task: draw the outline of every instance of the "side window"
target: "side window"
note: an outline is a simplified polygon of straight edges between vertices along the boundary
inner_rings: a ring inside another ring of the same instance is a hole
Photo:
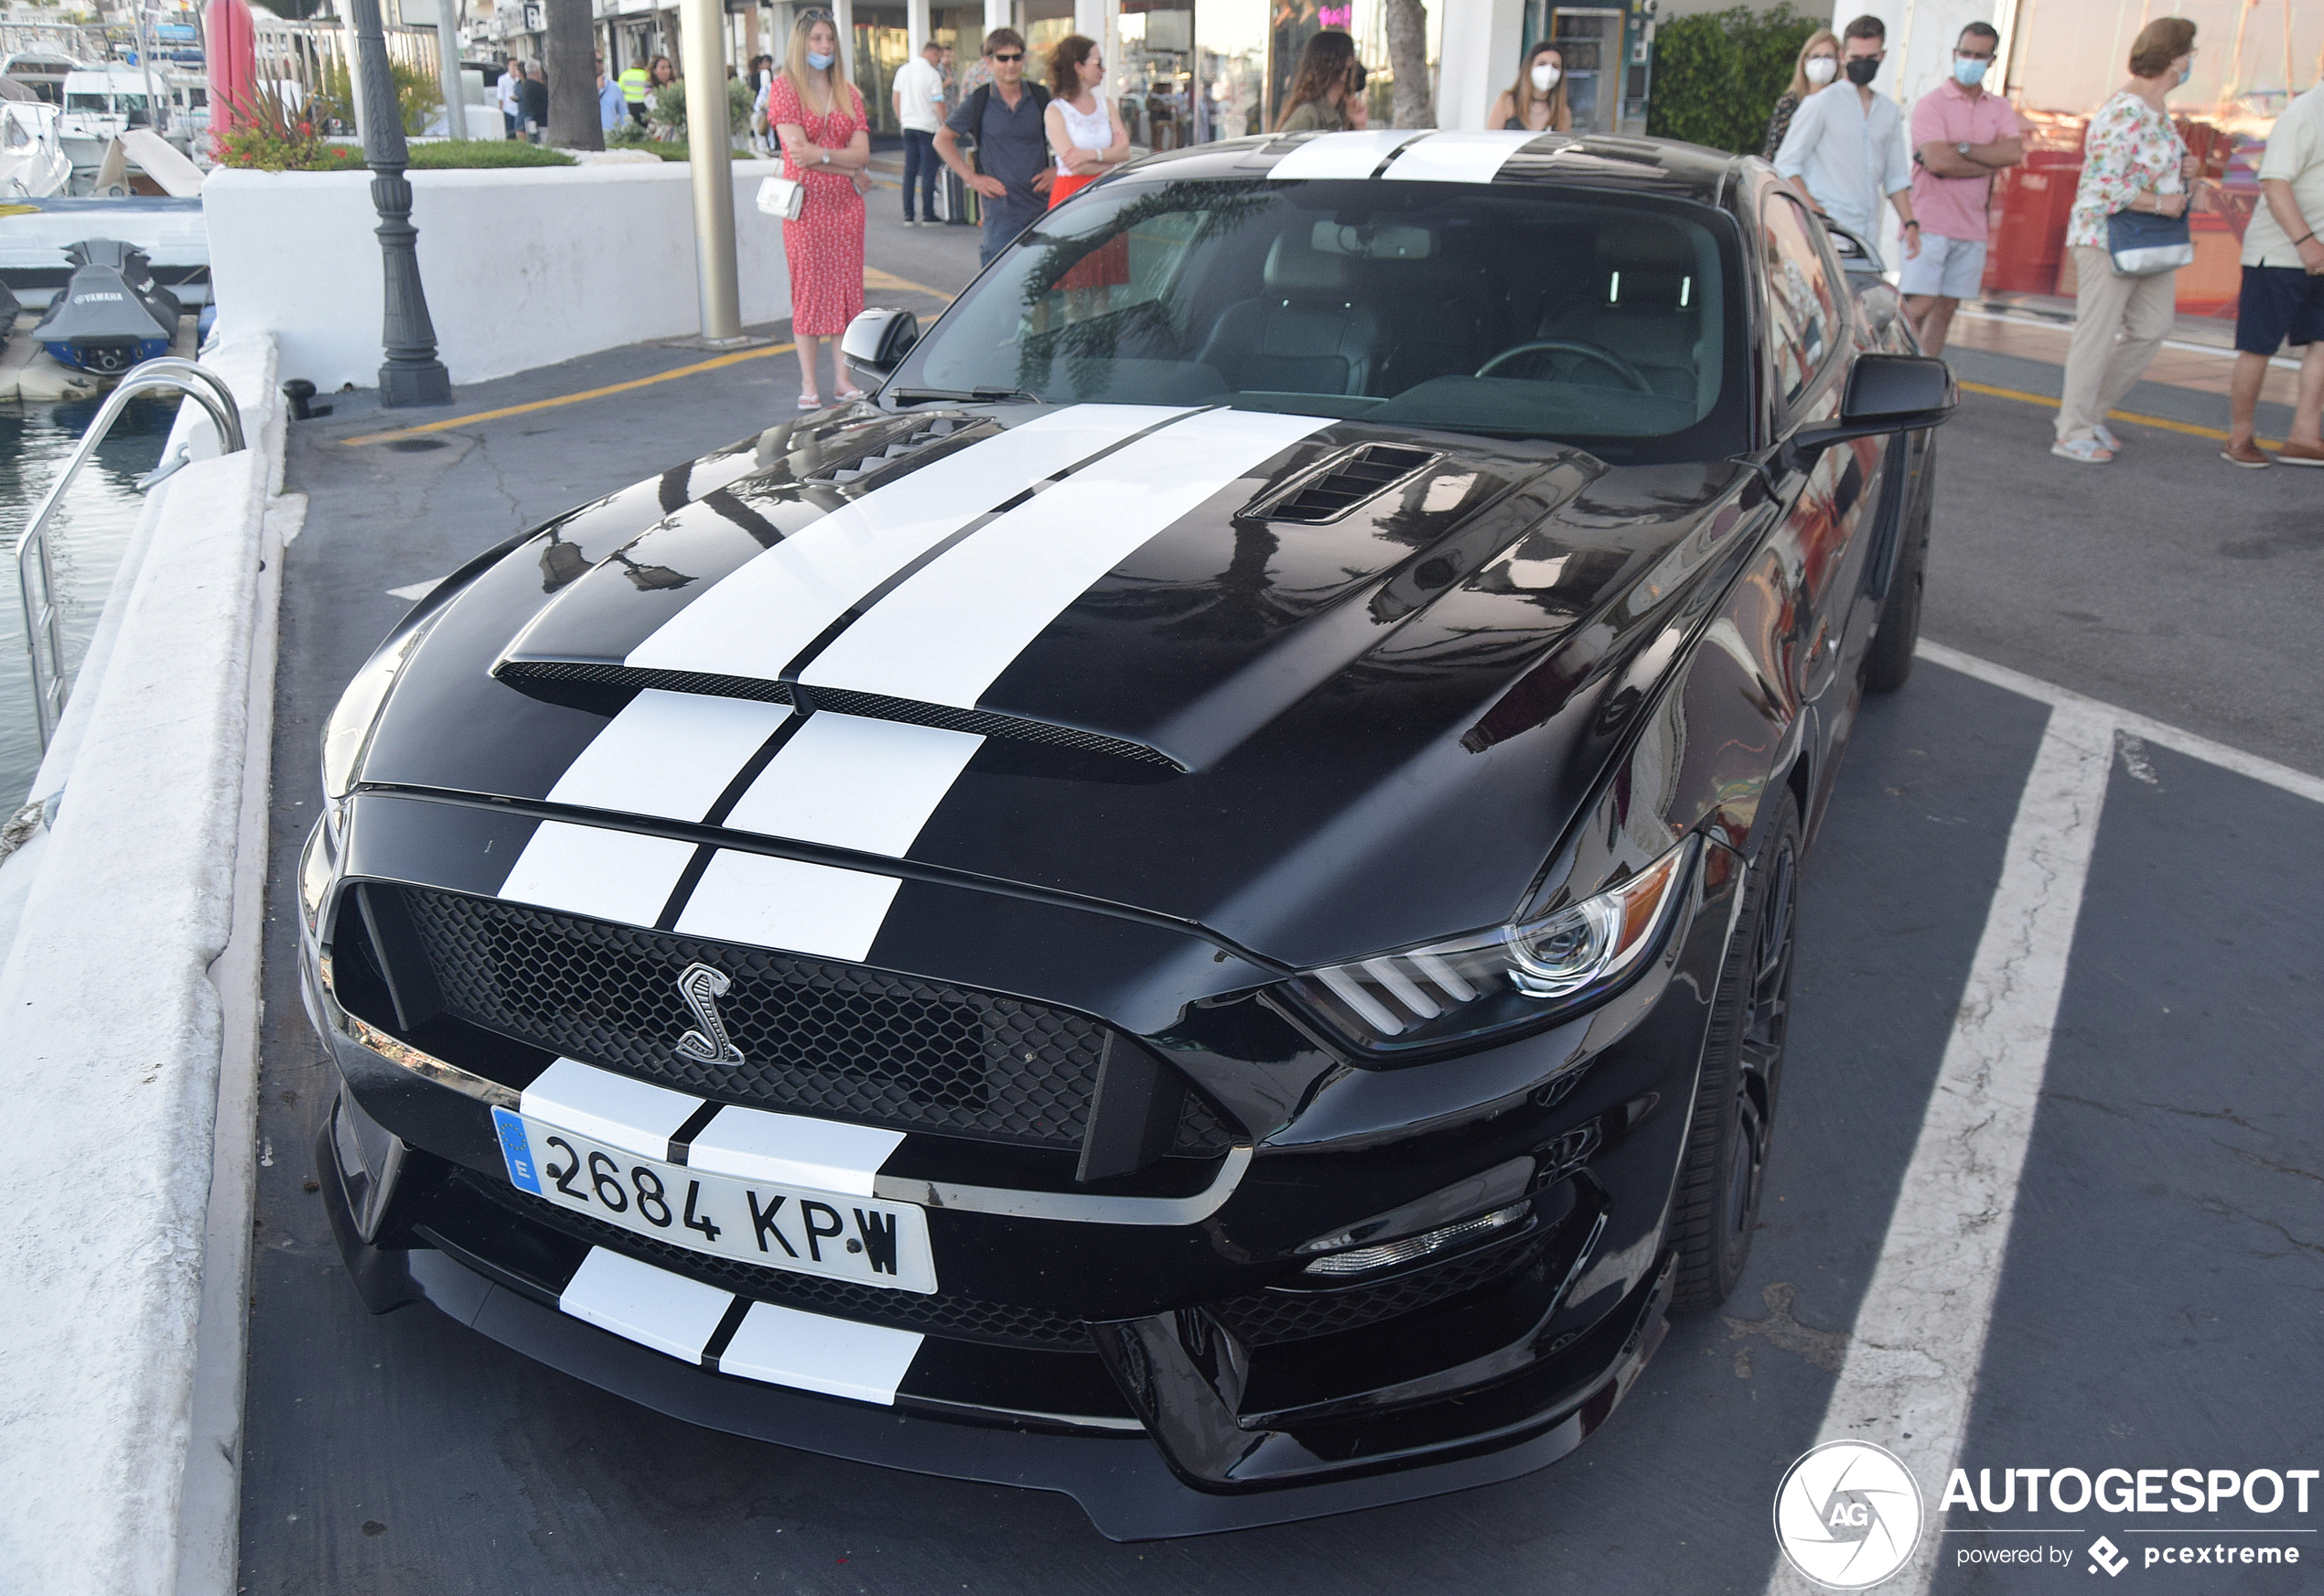
[[[1778,384],[1787,404],[1797,399],[1821,367],[1836,341],[1840,320],[1834,290],[1812,230],[1814,224],[1796,200],[1777,190],[1769,190],[1762,210],[1762,236]]]

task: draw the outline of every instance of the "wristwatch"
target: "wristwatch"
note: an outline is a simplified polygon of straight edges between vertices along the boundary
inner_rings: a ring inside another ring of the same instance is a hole
[[[1957,153],[1964,158],[1971,158],[1971,144],[1966,140],[1955,142],[1954,147]]]
[[[820,161],[822,165],[829,166],[830,151],[827,147],[820,150]]]

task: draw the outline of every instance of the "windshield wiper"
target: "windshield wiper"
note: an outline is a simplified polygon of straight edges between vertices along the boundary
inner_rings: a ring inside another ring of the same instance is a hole
[[[900,405],[943,402],[992,403],[1039,403],[1038,396],[1023,390],[986,386],[978,386],[967,391],[920,388],[901,388],[889,391],[886,395]]]

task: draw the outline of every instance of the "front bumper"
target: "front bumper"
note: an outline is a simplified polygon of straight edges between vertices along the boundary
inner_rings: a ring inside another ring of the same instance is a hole
[[[435,1062],[339,1008],[320,944],[305,941],[305,997],[347,1084],[317,1150],[334,1228],[360,1291],[374,1312],[425,1300],[515,1350],[662,1412],[731,1433],[913,1472],[1066,1492],[1116,1540],[1189,1535],[1314,1517],[1512,1478],[1555,1461],[1604,1421],[1660,1343],[1670,1274],[1663,1231],[1738,877],[1730,868],[1704,870],[1651,976],[1595,1014],[1521,1042],[1413,1070],[1338,1072],[1264,1142],[1185,1177],[1169,1195],[1104,1198],[1075,1218],[1070,1194],[924,1183],[947,1295],[902,1305],[899,1293],[802,1299],[798,1278],[658,1246],[518,1192],[507,1181],[489,1109],[516,1094]],[[560,1295],[596,1246],[753,1299],[870,1323],[893,1311],[922,1312],[923,1348],[887,1407],[761,1384],[637,1344],[562,1311]],[[1383,1192],[1409,1195],[1506,1163],[1513,1155],[1536,1160],[1531,1219],[1514,1233],[1388,1278],[1330,1293],[1302,1290],[1290,1243],[1383,1209]]]

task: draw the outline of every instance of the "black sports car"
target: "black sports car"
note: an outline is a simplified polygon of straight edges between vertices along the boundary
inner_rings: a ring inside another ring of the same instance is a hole
[[[1893,292],[1860,275],[1765,164],[1654,141],[1499,134],[1358,133],[1224,143],[1144,161],[1047,215],[916,342],[909,316],[870,311],[846,340],[876,398],[784,423],[554,521],[478,558],[414,609],[345,694],[323,748],[328,811],[302,861],[307,1003],[346,1080],[317,1155],[340,1246],[375,1311],[422,1299],[511,1347],[649,1406],[719,1429],[906,1469],[1070,1492],[1111,1537],[1181,1535],[1309,1516],[1509,1477],[1557,1459],[1608,1417],[1680,1311],[1720,1302],[1748,1252],[1784,1051],[1796,879],[1861,695],[1910,671],[1931,504],[1931,433],[1954,398],[1944,365],[1918,356]]]

